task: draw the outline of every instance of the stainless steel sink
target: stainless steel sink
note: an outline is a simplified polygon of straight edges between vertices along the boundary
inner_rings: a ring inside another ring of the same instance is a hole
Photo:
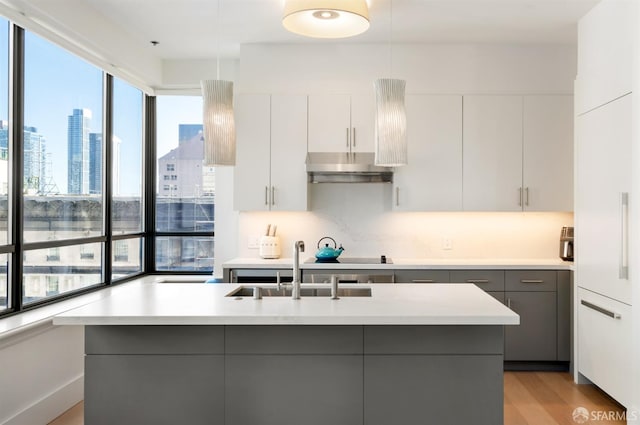
[[[371,287],[359,287],[357,288],[338,288],[337,297],[371,297]],[[313,288],[303,286],[300,291],[300,295],[303,297],[331,297],[331,291],[329,287]],[[260,286],[262,293],[262,297],[292,297],[291,288],[264,287]],[[242,286],[226,295],[228,297],[253,297],[254,293],[255,287],[251,286]]]

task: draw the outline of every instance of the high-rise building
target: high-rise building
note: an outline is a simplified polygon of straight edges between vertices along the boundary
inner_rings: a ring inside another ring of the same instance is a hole
[[[102,193],[102,133],[89,133],[89,194],[98,194]]]
[[[67,177],[69,194],[89,194],[90,184],[90,144],[89,137],[92,114],[89,109],[74,109],[72,115],[68,116],[68,170]]]
[[[35,127],[25,126],[23,131],[24,159],[24,184],[23,191],[30,194],[43,193],[45,185],[47,181],[46,156],[46,142],[45,138]],[[4,120],[0,122],[0,160],[8,160],[8,123]],[[4,186],[8,177],[5,172],[1,178]]]
[[[103,138],[101,133],[89,133],[89,194],[102,194],[102,142]],[[120,161],[121,139],[114,135],[112,138],[112,157],[113,181],[112,192],[114,196],[120,195]]]

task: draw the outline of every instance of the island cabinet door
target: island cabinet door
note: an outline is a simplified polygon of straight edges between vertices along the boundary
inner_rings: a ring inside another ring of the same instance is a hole
[[[503,326],[365,326],[364,353],[364,425],[406,425],[427,424],[450,425],[470,424],[479,425],[503,424]]]
[[[224,355],[86,355],[85,360],[85,424],[90,425],[171,425],[182,424],[199,425],[222,424],[224,419]]]
[[[363,331],[361,326],[230,326],[226,328],[225,425],[362,425],[363,421],[363,374],[362,339]]]

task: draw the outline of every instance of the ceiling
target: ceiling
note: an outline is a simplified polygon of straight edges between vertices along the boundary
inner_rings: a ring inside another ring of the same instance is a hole
[[[371,28],[366,32],[356,37],[334,41],[311,39],[289,33],[281,26],[282,0],[220,0],[220,28],[216,26],[218,0],[75,0],[87,3],[100,14],[121,28],[123,32],[146,45],[153,55],[162,59],[190,59],[211,58],[217,56],[219,40],[221,57],[238,57],[241,43],[373,43],[388,42],[425,43],[514,43],[576,44],[576,22],[599,0],[369,0]],[[157,46],[151,46],[151,40],[159,42]]]

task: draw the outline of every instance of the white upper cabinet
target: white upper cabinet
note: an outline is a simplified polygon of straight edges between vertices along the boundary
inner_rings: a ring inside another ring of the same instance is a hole
[[[463,141],[463,206],[466,211],[573,211],[573,206],[573,96],[555,95],[514,96],[510,95],[464,96]]]
[[[522,96],[484,95],[472,95],[464,97],[463,134],[463,208],[468,211],[521,211],[523,206],[522,169]]]
[[[271,126],[270,107],[270,95],[259,95],[235,95],[234,109],[237,137],[236,165],[234,169],[234,209],[245,211],[269,210],[270,172],[270,130]]]
[[[307,179],[305,167],[305,161],[307,150],[307,96],[238,95],[234,106],[237,131],[237,158],[234,173],[234,209],[244,211],[278,210],[289,211],[307,211]]]
[[[373,152],[374,112],[374,101],[373,96],[360,95],[356,96],[333,95],[310,95],[308,100],[309,110],[308,118],[309,152]]]
[[[627,304],[631,304],[632,288],[631,282],[624,274],[624,267],[628,265],[629,228],[628,205],[625,206],[624,193],[630,193],[632,165],[631,159],[632,145],[632,95],[627,95],[577,118],[576,125],[577,136],[576,153],[576,206],[575,223],[576,233],[577,285]]]
[[[394,175],[393,209],[400,211],[462,211],[462,95],[407,95],[406,100],[408,130],[408,165],[396,168]]]
[[[573,211],[573,97],[569,95],[524,96],[523,149],[523,206],[525,211]]]
[[[634,34],[635,4],[636,0],[601,1],[586,15],[579,21],[578,30],[578,74],[575,82],[576,104],[576,113],[581,114],[632,91],[633,81]]]
[[[295,96],[273,95],[271,101],[271,194],[270,198],[271,210],[286,211],[304,211],[308,209],[307,196],[307,176],[305,163],[307,152],[307,96]]]

